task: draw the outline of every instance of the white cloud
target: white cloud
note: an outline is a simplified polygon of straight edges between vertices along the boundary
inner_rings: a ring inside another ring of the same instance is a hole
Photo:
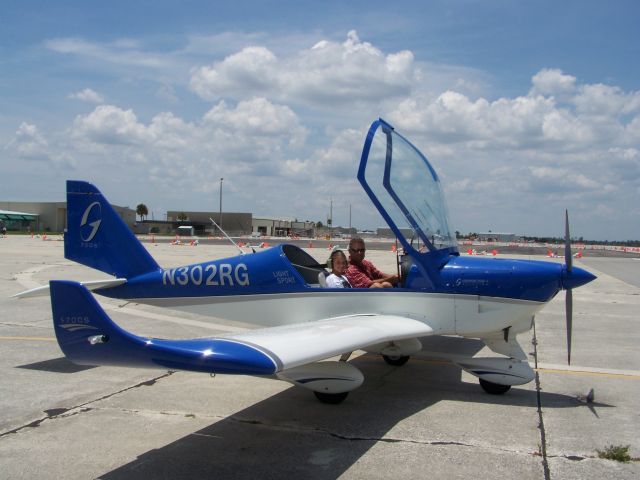
[[[425,135],[429,139],[444,143],[473,143],[478,149],[500,149],[506,147],[520,149],[538,148],[542,151],[575,151],[587,148],[597,148],[602,145],[632,146],[638,142],[640,130],[640,92],[625,93],[620,88],[601,85],[576,85],[575,78],[554,70],[542,70],[532,78],[533,87],[529,95],[512,98],[500,98],[494,101],[483,98],[473,100],[458,92],[446,91],[437,96],[417,95],[406,98],[387,114],[396,127]],[[569,96],[564,96],[561,102],[552,94],[559,92],[563,93],[574,92]],[[544,90],[549,96],[541,95]]]
[[[203,66],[192,71],[191,88],[204,99],[213,100],[224,98],[243,98],[255,96],[269,97],[282,101],[313,105],[317,107],[364,101],[378,101],[383,97],[395,97],[408,94],[417,77],[417,72],[412,52],[402,51],[386,55],[367,42],[361,42],[355,31],[350,31],[345,42],[341,43],[324,40],[290,57],[279,58],[268,48],[261,46],[248,47],[210,66]]]
[[[145,141],[148,137],[148,133],[144,125],[138,122],[137,117],[131,109],[125,110],[115,106],[109,105],[101,105],[88,115],[80,115],[75,118],[73,125],[73,135],[77,138],[82,138],[95,143],[110,144],[138,144]]]
[[[40,133],[36,125],[23,122],[15,133],[14,137],[4,148],[5,151],[19,159],[45,162],[57,168],[75,168],[77,163],[73,156],[67,153],[58,153],[55,149],[50,147],[49,143]]]
[[[281,165],[288,158],[288,149],[303,147],[307,133],[294,112],[286,106],[274,104],[264,99],[256,98],[230,106],[221,101],[196,122],[188,122],[170,112],[163,112],[154,116],[148,124],[139,121],[135,113],[112,105],[98,106],[91,114],[76,116],[71,133],[77,149],[100,156],[111,156],[110,163],[128,162],[128,167],[145,166],[153,181],[162,185],[177,184],[195,191],[206,191],[222,170],[229,176],[259,177],[277,174]]]
[[[100,94],[89,88],[86,88],[80,91],[69,94],[68,98],[87,102],[101,104],[99,103],[104,103],[104,97]]]
[[[101,44],[84,40],[80,38],[59,38],[49,40],[45,42],[45,47],[55,52],[63,54],[80,56],[97,62],[114,64],[130,67],[139,67],[156,69],[161,68],[167,68],[171,62],[169,56],[146,51],[142,47],[137,41],[128,39],[119,39],[107,44]]]
[[[14,137],[4,148],[13,152],[23,159],[36,160],[46,160],[50,157],[48,143],[39,132],[36,125],[23,122],[15,133]]]
[[[573,92],[575,88],[576,77],[564,74],[560,69],[543,69],[533,76],[532,81],[533,86],[530,93],[534,96],[538,95],[547,96],[564,96]]]
[[[640,112],[640,92],[625,93],[618,87],[601,84],[583,85],[573,101],[578,112],[595,115],[614,116],[625,114]]]
[[[431,138],[443,143],[482,140],[494,146],[515,145],[526,145],[542,141],[544,137],[543,125],[545,117],[555,111],[554,101],[543,97],[519,97],[512,99],[502,98],[492,102],[482,98],[473,101],[464,95],[453,91],[446,91],[435,98],[425,97],[414,97],[404,100],[388,114],[389,120],[398,128],[413,132],[425,132]]]
[[[329,189],[333,188],[337,181],[341,190],[343,185],[354,180],[357,174],[358,162],[360,155],[365,132],[353,129],[347,129],[334,134],[331,143],[326,147],[321,147],[314,150],[307,159],[290,159],[283,163],[281,173],[284,175],[315,183],[319,185],[324,184]]]
[[[297,115],[287,106],[273,104],[264,98],[255,98],[250,100],[239,102],[235,108],[229,108],[225,102],[221,101],[204,115],[204,121],[212,124],[219,128],[239,133],[244,135],[265,137],[278,136],[289,136],[291,146],[303,146],[307,131],[299,123]]]

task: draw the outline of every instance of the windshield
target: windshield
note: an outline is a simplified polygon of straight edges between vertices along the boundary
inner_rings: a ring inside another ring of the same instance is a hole
[[[372,123],[363,152],[358,178],[378,209],[402,243],[418,252],[422,252],[446,249],[457,250],[457,243],[450,230],[446,206],[440,182],[437,175],[426,158],[409,142],[384,121],[380,120]]]

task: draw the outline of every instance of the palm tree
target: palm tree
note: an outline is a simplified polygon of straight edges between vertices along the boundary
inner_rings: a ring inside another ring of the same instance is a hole
[[[136,214],[140,216],[142,221],[143,221],[148,214],[148,209],[146,205],[142,203],[137,205],[136,210]]]

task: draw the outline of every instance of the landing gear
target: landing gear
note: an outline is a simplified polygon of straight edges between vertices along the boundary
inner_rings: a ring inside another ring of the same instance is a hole
[[[494,395],[500,395],[505,393],[510,390],[511,386],[509,385],[504,385],[498,384],[484,380],[481,377],[479,380],[480,385],[486,393]]]
[[[407,363],[410,358],[410,356],[392,356],[382,355],[383,358],[387,364],[395,366],[401,366]]]
[[[328,404],[338,404],[344,401],[348,397],[349,392],[335,393],[336,394],[315,391],[314,392],[315,395],[320,402]]]

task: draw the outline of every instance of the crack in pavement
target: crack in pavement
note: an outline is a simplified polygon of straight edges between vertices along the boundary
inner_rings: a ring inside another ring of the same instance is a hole
[[[38,428],[44,421],[70,417],[82,413],[88,412],[95,409],[91,407],[87,407],[87,405],[107,399],[130,390],[144,386],[152,386],[158,381],[172,375],[175,371],[169,371],[159,376],[136,384],[105,395],[96,399],[91,400],[75,406],[66,408],[58,408],[43,411],[46,416],[24,425],[15,428],[6,432],[0,433],[0,438],[13,434],[18,433],[23,430],[29,428]]]
[[[455,441],[433,440],[420,440],[389,437],[378,437],[350,436],[333,432],[322,428],[286,425],[270,424],[259,420],[238,418],[234,416],[229,416],[228,419],[235,422],[247,425],[252,425],[277,430],[313,433],[325,435],[341,440],[359,442],[402,443],[429,446],[427,445],[442,446],[459,446],[473,448],[478,448],[497,451],[511,454],[540,456],[539,452],[525,452],[517,450],[513,450],[487,445],[480,445]],[[205,433],[197,432],[192,435],[207,437],[212,436]]]
[[[546,434],[544,423],[542,408],[541,394],[540,379],[538,369],[538,356],[537,347],[538,343],[536,333],[536,323],[534,318],[533,323],[533,336],[532,343],[534,348],[535,372],[535,379],[537,403],[538,421],[539,419],[538,427],[540,431],[540,453],[542,457],[542,463],[545,480],[549,480],[551,479],[547,453]]]

